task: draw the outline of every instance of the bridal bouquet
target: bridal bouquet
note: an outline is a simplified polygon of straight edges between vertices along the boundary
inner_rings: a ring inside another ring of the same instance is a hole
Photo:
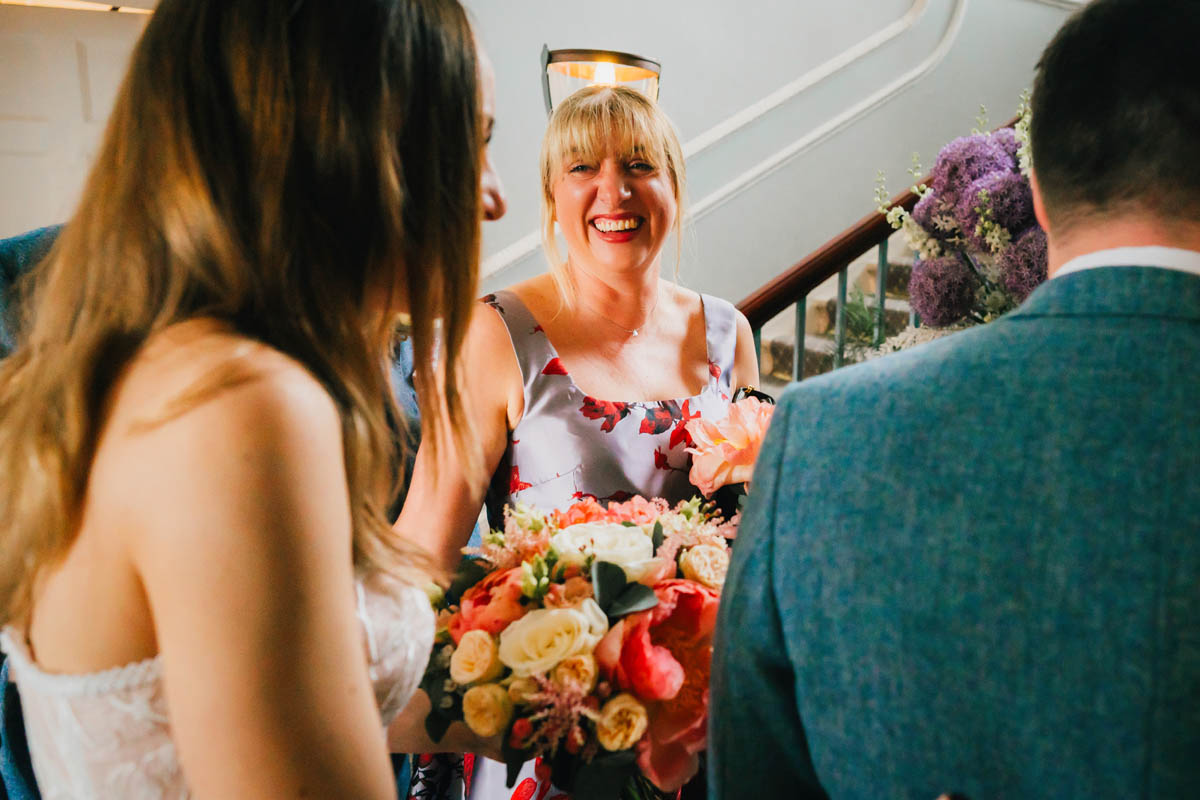
[[[523,762],[540,757],[549,766],[552,781],[576,799],[655,796],[654,789],[674,793],[697,772],[700,752],[705,748],[712,635],[735,528],[697,498],[671,507],[664,500],[637,497],[605,507],[591,498],[549,514],[521,505],[506,510],[504,530],[490,531],[440,602],[437,640],[422,685],[434,704],[425,726],[435,742],[456,719],[483,738],[500,735],[511,787]]]

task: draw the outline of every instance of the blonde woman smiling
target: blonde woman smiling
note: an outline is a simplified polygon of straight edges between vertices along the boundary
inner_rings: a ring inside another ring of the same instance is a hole
[[[468,407],[491,483],[473,480],[451,450],[419,450],[412,489],[398,524],[402,530],[419,532],[419,541],[448,569],[456,564],[485,498],[494,526],[505,503],[521,501],[546,509],[562,508],[584,497],[615,501],[636,494],[682,500],[697,492],[688,482],[687,421],[698,416],[723,417],[736,385],[758,383],[757,363],[749,324],[727,301],[690,291],[662,277],[662,250],[669,236],[679,235],[685,171],[681,149],[670,123],[656,105],[637,92],[619,87],[595,87],[576,93],[554,110],[541,152],[543,235],[551,271],[488,297],[472,322],[464,355]],[[470,797],[508,799],[503,765],[475,759]],[[520,780],[544,787],[548,772],[527,764]],[[419,773],[417,788],[435,785],[437,762]],[[556,251],[555,226],[568,245],[565,259]]]

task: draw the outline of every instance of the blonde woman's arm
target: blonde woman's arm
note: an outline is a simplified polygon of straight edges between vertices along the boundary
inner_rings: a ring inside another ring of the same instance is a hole
[[[741,312],[736,311],[736,342],[734,372],[734,389],[747,385],[758,388],[760,379],[758,356],[754,341],[752,329],[747,319]]]
[[[464,461],[444,424],[436,461],[430,447],[423,443],[419,448],[405,502],[394,528],[397,532],[424,548],[445,571],[452,571],[458,564],[482,507],[488,483],[507,447],[509,433],[523,411],[523,381],[506,326],[494,310],[479,303],[474,313],[462,356],[467,412],[471,422],[471,438],[479,450],[482,474],[468,476]],[[423,408],[422,415],[427,424],[434,424]]]
[[[146,593],[163,662],[172,736],[189,786],[197,798],[395,797],[395,787],[368,672],[363,632],[355,614],[349,497],[344,469],[340,418],[330,397],[309,373],[278,353],[259,347],[247,356],[244,342],[228,354],[246,372],[238,381],[165,423],[126,437],[121,458],[128,462],[130,550]]]

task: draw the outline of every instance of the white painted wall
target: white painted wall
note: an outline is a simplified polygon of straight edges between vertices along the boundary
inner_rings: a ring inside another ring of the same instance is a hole
[[[67,219],[71,214],[120,84],[132,47],[148,19],[145,15],[66,10],[0,5],[0,238]]]
[[[675,122],[687,152],[693,225],[682,258],[682,283],[737,301],[871,210],[876,170],[886,169],[893,193],[905,187],[912,152],[919,151],[928,167],[942,144],[974,127],[979,105],[987,105],[993,125],[1013,116],[1021,90],[1030,85],[1036,58],[1078,0],[795,0],[789,2],[702,0],[611,0],[601,6],[548,0],[468,0],[498,70],[498,126],[492,147],[511,201],[507,218],[486,227],[484,285],[490,291],[545,269],[536,234],[538,209],[536,158],[545,121],[539,82],[539,54],[543,41],[553,47],[596,47],[623,50],[658,58],[664,63],[660,103]]]
[[[695,222],[683,258],[682,282],[736,301],[870,210],[876,169],[887,169],[893,191],[903,187],[911,152],[920,151],[928,165],[942,143],[971,129],[979,104],[987,104],[994,124],[1011,117],[1019,92],[1029,84],[1037,55],[1077,0],[668,0],[465,0],[497,67],[497,123],[492,155],[508,189],[509,212],[505,219],[485,226],[485,288],[504,286],[545,268],[535,235],[538,213],[537,154],[545,124],[539,73],[540,47],[598,47],[632,51],[663,62],[662,105],[675,122],[689,156],[689,193]],[[69,216],[134,41],[146,19],[140,16],[0,5],[0,237],[64,219]]]

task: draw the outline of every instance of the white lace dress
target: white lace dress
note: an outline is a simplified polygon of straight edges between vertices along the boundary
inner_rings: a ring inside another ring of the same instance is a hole
[[[128,800],[173,800],[190,796],[172,741],[160,656],[96,673],[72,675],[44,673],[32,659],[24,637],[10,626],[0,636],[0,645],[9,656],[11,675],[19,688],[32,760],[41,796],[47,800],[109,798]],[[399,713],[417,688],[432,647],[434,619],[426,593],[412,586],[380,576],[357,583],[357,612],[364,630],[365,648],[376,699],[385,727]]]

